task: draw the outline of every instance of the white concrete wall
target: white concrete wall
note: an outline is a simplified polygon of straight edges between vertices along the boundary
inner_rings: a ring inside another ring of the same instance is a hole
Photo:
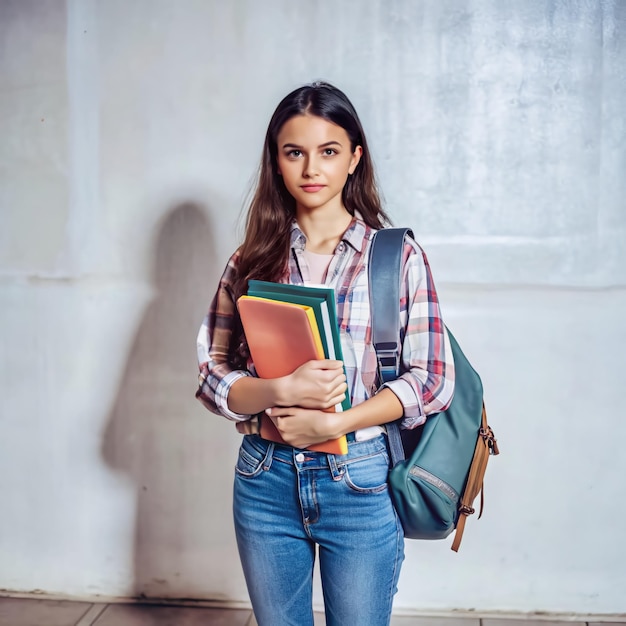
[[[626,549],[621,535],[626,515],[623,400],[626,296],[626,2],[616,1],[505,0],[236,1],[200,0],[0,0],[0,495],[0,588],[12,592],[40,591],[67,596],[146,596],[247,602],[230,520],[232,470],[238,438],[230,423],[206,412],[195,400],[195,333],[226,259],[238,242],[241,206],[257,164],[266,123],[279,98],[294,87],[319,77],[337,83],[352,97],[369,134],[389,211],[397,223],[411,225],[430,256],[447,321],[484,378],[489,414],[503,451],[488,468],[485,518],[470,519],[459,555],[445,542],[409,542],[397,609],[596,613],[626,613]]]

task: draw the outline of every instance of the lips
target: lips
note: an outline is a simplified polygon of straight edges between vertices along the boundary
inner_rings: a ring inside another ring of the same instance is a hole
[[[300,188],[304,191],[308,193],[314,193],[319,191],[324,188],[324,185],[304,185]]]

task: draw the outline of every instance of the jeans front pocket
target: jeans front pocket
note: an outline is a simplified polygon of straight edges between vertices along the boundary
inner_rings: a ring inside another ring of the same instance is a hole
[[[346,485],[352,490],[358,493],[375,493],[382,492],[387,490],[387,481],[389,470],[389,460],[388,455],[382,451],[369,456],[364,457],[353,460],[346,463],[345,468],[344,480]]]
[[[254,435],[248,435],[243,438],[240,448],[235,470],[238,475],[250,478],[259,474],[265,467],[269,465],[268,459],[270,458],[272,446],[268,446],[258,441],[258,437]]]

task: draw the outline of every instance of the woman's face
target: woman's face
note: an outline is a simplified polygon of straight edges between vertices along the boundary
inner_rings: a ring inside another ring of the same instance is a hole
[[[354,172],[359,162],[362,152],[361,145],[351,150],[351,142],[345,129],[318,116],[304,114],[295,116],[286,122],[279,131],[277,139],[277,159],[278,173],[282,176],[285,186],[296,202],[296,213],[318,211],[345,211],[342,200],[342,191],[349,175]]]

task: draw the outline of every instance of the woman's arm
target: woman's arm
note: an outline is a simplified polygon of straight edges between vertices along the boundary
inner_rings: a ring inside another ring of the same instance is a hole
[[[387,383],[383,386],[393,391],[404,407],[402,427],[411,429],[422,424],[428,416],[446,409],[452,400],[454,389],[454,360],[449,340],[441,314],[438,297],[426,255],[415,242],[410,241],[405,246],[403,277],[404,291],[401,295],[400,309],[401,325],[404,329],[401,357],[401,374],[397,379]]]
[[[230,389],[240,380],[251,378],[251,374],[245,370],[234,369],[230,363],[230,347],[236,310],[232,287],[236,274],[237,252],[229,259],[208,312],[200,328],[197,339],[197,352],[199,368],[199,385],[195,397],[209,410],[238,422],[249,420],[252,415],[245,413],[237,413],[229,407],[228,400]]]
[[[403,416],[403,407],[397,396],[389,389],[382,389],[377,394],[365,401],[343,412],[333,413],[296,407],[275,407],[268,411],[283,439],[292,446],[303,448],[367,427],[381,425],[395,420]]]
[[[228,407],[238,413],[256,414],[270,407],[297,405],[304,408],[327,409],[343,401],[347,387],[346,380],[341,360],[314,360],[304,364],[288,376],[274,379],[264,379],[249,377],[239,379],[231,386],[228,398]]]

